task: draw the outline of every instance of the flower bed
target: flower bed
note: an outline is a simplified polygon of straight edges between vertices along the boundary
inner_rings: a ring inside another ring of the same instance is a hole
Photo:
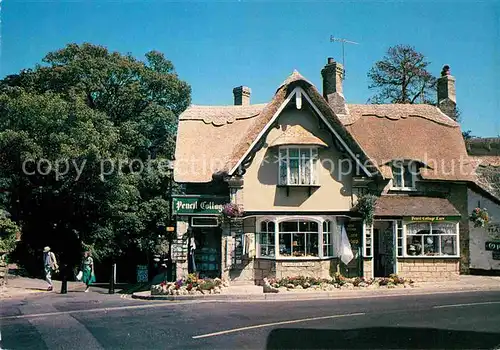
[[[220,294],[223,287],[229,286],[219,278],[211,279],[201,279],[191,273],[187,278],[181,279],[174,282],[163,282],[157,285],[153,285],[151,288],[151,295],[192,295],[215,294]]]
[[[302,290],[306,289],[314,291],[325,291],[339,289],[352,289],[375,288],[401,288],[412,287],[415,283],[411,280],[405,279],[394,274],[393,274],[386,278],[376,278],[366,279],[363,277],[347,278],[338,273],[331,279],[322,279],[311,277],[298,276],[279,279],[267,279],[266,281],[270,287],[277,289],[290,291],[295,290]]]

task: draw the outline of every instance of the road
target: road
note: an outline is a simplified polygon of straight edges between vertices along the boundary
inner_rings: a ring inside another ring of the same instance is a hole
[[[492,349],[500,347],[500,292],[477,292],[355,299],[272,302],[187,302],[141,301],[121,298],[115,294],[73,292],[66,295],[52,294],[29,299],[3,301],[0,313],[2,349],[219,349],[369,349]]]

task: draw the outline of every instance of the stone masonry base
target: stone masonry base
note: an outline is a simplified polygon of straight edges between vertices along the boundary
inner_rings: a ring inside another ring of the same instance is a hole
[[[398,276],[411,279],[417,282],[421,282],[445,280],[458,280],[460,272],[460,263],[458,258],[454,259],[447,258],[443,259],[438,258],[434,259],[422,258],[423,259],[413,258],[398,258]]]

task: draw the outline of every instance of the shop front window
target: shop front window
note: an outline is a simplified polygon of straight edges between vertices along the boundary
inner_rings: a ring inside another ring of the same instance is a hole
[[[458,240],[458,225],[455,223],[413,223],[406,225],[406,252],[407,256],[457,256],[458,254],[457,244]]]
[[[260,231],[258,234],[259,240],[258,240],[260,248],[260,256],[265,257],[275,257],[275,223],[272,221],[262,221],[260,227]]]
[[[277,221],[266,220],[259,223],[258,244],[259,257],[305,258],[334,257],[334,251],[332,221],[328,220],[321,222],[305,219]],[[278,254],[274,253],[276,249]]]

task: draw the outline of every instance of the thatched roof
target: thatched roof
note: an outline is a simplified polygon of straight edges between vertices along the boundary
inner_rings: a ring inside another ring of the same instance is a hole
[[[428,105],[394,104],[390,105],[348,105],[350,116],[342,119],[349,131],[373,160],[381,167],[381,172],[385,178],[392,178],[392,171],[387,165],[394,160],[408,160],[419,161],[427,166],[421,170],[421,174],[424,179],[441,180],[468,181],[472,179],[473,169],[471,162],[468,157],[459,124],[445,115],[436,107]]]
[[[324,141],[317,137],[300,125],[294,125],[289,127],[288,127],[276,138],[269,143],[269,147],[273,147],[287,145],[314,145],[324,147],[328,146]]]
[[[447,199],[439,198],[416,196],[386,195],[378,198],[376,202],[374,214],[377,216],[460,216],[460,213]]]
[[[210,182],[214,173],[229,172],[240,161],[295,87],[300,86],[307,94],[311,100],[330,125],[371,173],[380,175],[385,178],[392,178],[392,172],[387,163],[397,159],[417,160],[427,165],[421,172],[424,179],[465,181],[473,179],[473,165],[467,154],[459,124],[442,113],[437,107],[426,105],[347,105],[349,114],[341,117],[336,115],[323,97],[313,85],[295,70],[280,86],[269,103],[249,106],[190,106],[180,117],[175,158],[176,164],[174,175],[175,181],[184,183],[203,182]]]

